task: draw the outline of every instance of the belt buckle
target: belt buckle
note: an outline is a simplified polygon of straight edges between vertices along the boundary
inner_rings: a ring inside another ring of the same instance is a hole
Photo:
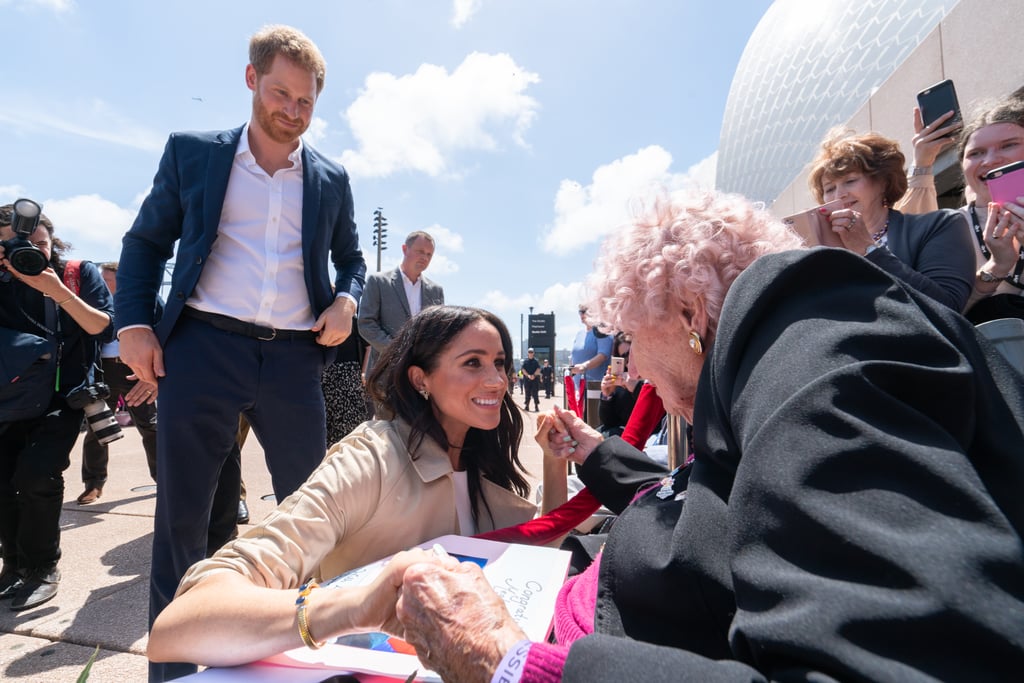
[[[271,327],[269,328],[265,328],[270,330],[270,336],[268,337],[261,336],[257,336],[257,340],[264,341],[271,341],[276,338],[277,330]]]

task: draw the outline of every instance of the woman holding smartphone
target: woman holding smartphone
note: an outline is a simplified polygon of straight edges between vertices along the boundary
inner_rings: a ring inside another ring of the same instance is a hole
[[[850,130],[833,129],[826,137],[813,164],[808,183],[819,203],[840,201],[842,208],[827,213],[827,221],[831,229],[829,245],[841,247],[863,256],[885,271],[957,312],[962,310],[970,295],[975,263],[970,254],[970,236],[961,216],[949,209],[914,216],[906,215],[890,207],[902,198],[907,189],[903,155],[897,142],[875,133],[857,134]]]
[[[964,310],[967,317],[976,324],[998,318],[1013,317],[1024,318],[1024,240],[1024,197],[1018,197],[1016,202],[993,203],[986,176],[993,170],[1017,161],[1024,161],[1024,93],[1016,94],[985,107],[968,120],[960,135],[958,146],[960,161],[967,187],[968,202],[959,210],[968,223],[976,262],[976,273],[971,293]],[[933,175],[919,174],[903,205],[904,210],[915,213],[935,210],[937,203]]]

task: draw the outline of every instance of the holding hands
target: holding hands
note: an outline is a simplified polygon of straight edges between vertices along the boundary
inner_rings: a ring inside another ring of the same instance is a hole
[[[489,681],[507,652],[526,636],[509,613],[504,602],[494,591],[478,565],[467,562],[452,566],[448,564],[415,564],[405,571],[396,611],[398,620],[404,630],[404,639],[415,647],[421,661],[442,676],[444,681]]]
[[[557,459],[566,460],[582,465],[593,450],[604,440],[603,436],[570,411],[554,406],[552,411],[539,415],[537,419],[537,431],[534,437],[546,454]]]

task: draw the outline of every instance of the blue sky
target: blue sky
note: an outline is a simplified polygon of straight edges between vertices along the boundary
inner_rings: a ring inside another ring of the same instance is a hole
[[[503,317],[518,343],[521,314],[555,312],[559,348],[570,346],[579,322],[575,310],[601,240],[628,216],[627,198],[656,181],[671,186],[712,183],[722,117],[733,73],[749,37],[770,0],[397,0],[351,1],[178,0],[171,2],[96,0],[0,0],[5,45],[0,67],[3,103],[0,107],[0,203],[26,196],[41,202],[61,236],[75,245],[74,257],[100,261],[118,258],[121,240],[149,188],[168,132],[232,128],[249,120],[251,96],[243,81],[248,37],[264,23],[286,23],[300,28],[320,46],[328,65],[326,81],[307,140],[350,170],[361,241],[370,272],[376,269],[376,250],[372,243],[372,211],[381,206],[390,225],[383,269],[397,265],[402,238],[411,230],[426,229],[438,239],[436,255],[427,275],[444,286],[447,302],[486,307]]]

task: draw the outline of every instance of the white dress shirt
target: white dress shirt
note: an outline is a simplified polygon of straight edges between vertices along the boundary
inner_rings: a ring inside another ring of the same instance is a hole
[[[186,304],[197,309],[280,329],[310,329],[316,322],[305,283],[301,233],[303,192],[302,143],[287,157],[293,164],[269,176],[258,164],[250,149],[247,123],[239,140],[229,178],[216,239],[195,289]]]
[[[414,316],[418,314],[422,307],[422,276],[414,283],[410,280],[406,274],[399,268],[403,280],[404,288],[410,310],[410,316]]]

